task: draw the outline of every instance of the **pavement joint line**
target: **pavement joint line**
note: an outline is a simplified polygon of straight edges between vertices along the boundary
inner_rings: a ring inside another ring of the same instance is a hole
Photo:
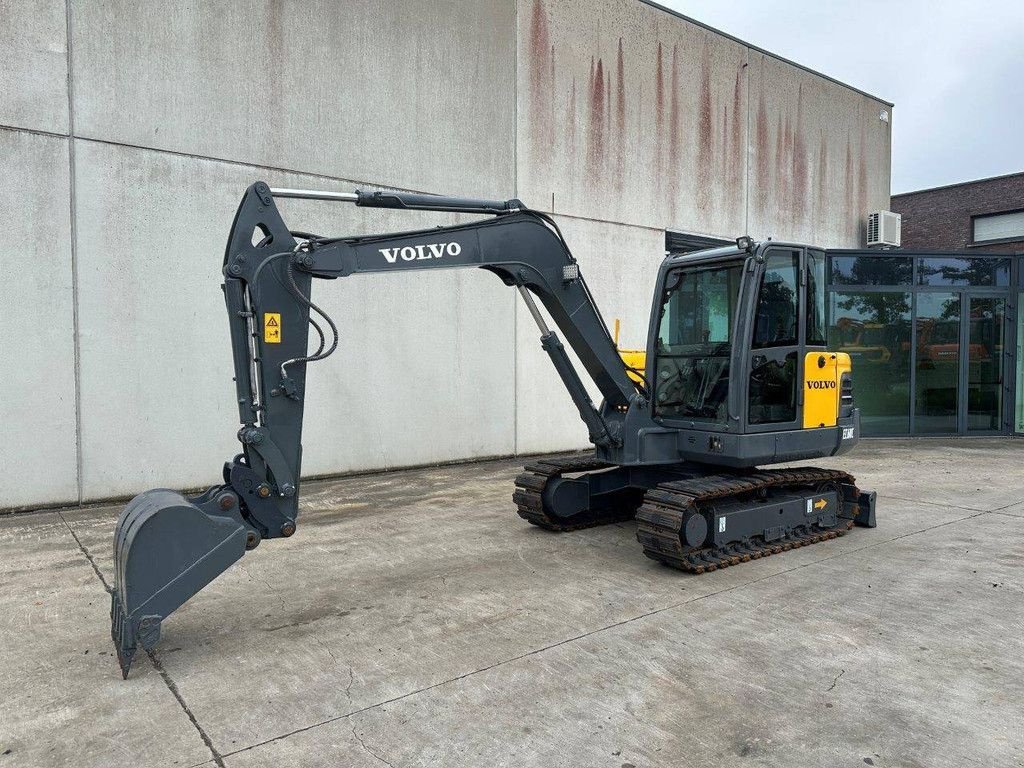
[[[1007,508],[1003,507],[998,510],[993,510],[990,514],[997,514],[1001,516],[1006,517],[1013,519],[1024,519],[1024,516],[1005,512],[999,511]],[[1015,504],[1011,506],[1016,506]]]
[[[173,680],[164,668],[156,655],[155,651],[147,649],[146,653],[168,689],[177,701],[188,718],[211,753],[214,764],[220,768],[226,768],[222,757],[213,744],[210,738],[198,721],[181,694]],[[112,589],[99,569],[92,555],[84,545],[62,514],[58,510],[57,514],[76,542],[80,550],[88,561],[98,579],[104,588],[109,594],[114,594]]]
[[[382,757],[373,750],[367,746],[363,739],[358,734],[356,731],[356,725],[355,721],[350,721],[351,727],[351,732],[353,736],[363,749],[365,751],[377,760],[393,768],[395,768],[393,764]]]
[[[223,758],[214,745],[211,739],[188,706],[175,683],[160,661],[153,649],[146,649],[146,653],[168,689],[177,701],[211,753],[214,764],[220,768],[226,768]]]
[[[1018,501],[1013,502],[1000,506],[988,511],[992,512],[1000,512],[1003,510],[1019,505],[1021,502],[1019,499]]]
[[[224,754],[224,758],[229,757],[302,733],[391,704],[476,675],[592,636],[610,630],[679,608],[686,605],[741,589],[834,559],[858,553],[908,537],[917,535],[960,522],[991,513],[987,511],[972,511],[976,513],[902,534],[885,540],[830,555],[777,572],[668,605],[561,640],[456,676],[450,679],[436,683],[339,715],[279,735]]]
[[[473,465],[508,463],[516,464],[557,456],[590,455],[587,451],[580,449],[567,449],[553,452],[514,454],[499,454],[447,460],[429,463],[388,467],[380,467],[333,473],[317,474],[303,478],[305,499],[337,484],[364,480],[368,477],[379,476],[384,482],[391,482],[397,474],[427,472],[440,469],[453,469]],[[32,515],[50,513],[59,513],[63,510],[78,512],[93,511],[109,507],[124,506],[136,494],[123,494],[115,496],[103,497],[77,503],[73,500],[6,508],[0,508],[0,519],[10,516]],[[177,489],[185,496],[196,495],[208,490],[208,484]],[[521,472],[521,468],[514,471],[499,467],[487,470],[502,478],[512,477]],[[0,130],[4,130],[4,126],[0,125]]]
[[[103,587],[110,595],[114,592],[106,580],[96,563],[92,555],[84,545],[74,530],[67,521],[59,510],[56,513],[76,542],[81,552],[86,558]]]
[[[888,493],[880,493],[879,498],[887,498],[914,503],[917,503],[972,512],[977,512],[984,513],[993,512],[1013,506],[1020,503],[1019,501],[1004,505],[991,510],[946,503],[930,501],[919,499],[904,497]]]

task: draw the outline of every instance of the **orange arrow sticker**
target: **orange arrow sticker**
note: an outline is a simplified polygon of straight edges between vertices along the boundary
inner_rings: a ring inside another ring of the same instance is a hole
[[[824,509],[828,503],[826,499],[820,499],[814,503],[814,509]]]

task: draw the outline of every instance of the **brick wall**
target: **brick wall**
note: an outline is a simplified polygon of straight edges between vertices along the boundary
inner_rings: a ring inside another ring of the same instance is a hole
[[[891,196],[891,210],[902,215],[902,247],[909,249],[966,250],[972,246],[972,229],[971,216],[1024,209],[1024,173],[1016,174],[940,188]],[[1024,253],[1024,237],[1017,241],[975,247],[986,252]]]

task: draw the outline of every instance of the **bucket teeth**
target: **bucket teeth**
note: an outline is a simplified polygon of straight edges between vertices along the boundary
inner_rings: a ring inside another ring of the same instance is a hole
[[[117,654],[118,660],[124,680],[127,678],[136,650],[135,638],[130,634],[125,632],[124,613],[116,588],[111,595],[111,634]]]
[[[115,533],[114,550],[115,582],[111,597],[111,634],[123,676],[126,678],[139,646],[148,651],[159,641],[162,620],[204,587],[244,554],[248,527],[236,516],[207,512],[179,493],[158,488],[139,495],[128,504],[119,518]]]

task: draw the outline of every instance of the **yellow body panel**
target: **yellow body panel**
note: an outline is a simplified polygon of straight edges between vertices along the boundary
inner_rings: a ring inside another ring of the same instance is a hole
[[[646,350],[618,350],[619,354],[627,368],[639,370],[641,373],[645,370],[646,360]],[[628,370],[627,375],[635,382],[642,383],[642,378],[632,370]]]
[[[840,399],[840,382],[843,374],[852,370],[850,355],[845,353],[823,352],[810,352],[805,355],[804,368],[804,391],[803,428],[831,427],[836,425],[839,411]]]

